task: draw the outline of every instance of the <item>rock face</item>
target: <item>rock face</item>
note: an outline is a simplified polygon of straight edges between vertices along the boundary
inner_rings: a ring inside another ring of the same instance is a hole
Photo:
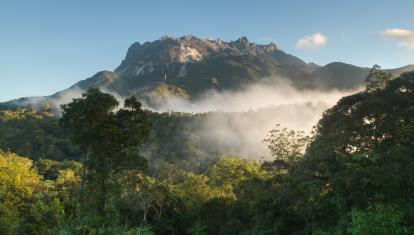
[[[232,70],[238,59],[253,57],[263,57],[277,51],[278,50],[275,44],[263,45],[257,45],[248,41],[246,37],[230,42],[225,42],[221,40],[205,40],[197,38],[193,36],[185,36],[180,38],[164,37],[159,40],[152,42],[147,42],[143,44],[135,43],[129,48],[126,57],[119,67],[115,69],[115,73],[122,77],[135,78],[149,81],[141,83],[163,82],[176,85],[188,85],[194,81],[185,81],[189,79],[199,81],[217,79],[231,76],[231,71],[223,71],[227,75],[221,75],[215,70],[219,69]],[[228,63],[228,68],[218,68],[224,63]],[[248,79],[253,76],[243,76]],[[203,91],[203,84],[199,87]],[[181,81],[177,80],[180,77]],[[265,60],[265,58],[260,59]]]
[[[125,58],[114,71],[102,71],[87,79],[79,82],[67,89],[49,97],[37,98],[22,98],[25,104],[35,101],[39,103],[48,98],[65,97],[74,92],[83,91],[90,87],[97,87],[107,91],[114,92],[121,96],[135,95],[152,103],[149,99],[163,100],[178,96],[187,99],[195,98],[207,91],[212,89],[219,90],[236,90],[243,86],[255,83],[265,78],[270,82],[282,79],[288,80],[291,84],[299,89],[306,89],[311,88],[349,90],[363,85],[365,77],[370,69],[337,62],[332,63],[325,66],[320,66],[313,63],[306,63],[300,59],[281,50],[273,43],[261,45],[250,42],[245,36],[233,41],[227,42],[220,40],[202,39],[189,35],[178,38],[165,36],[156,41],[142,43],[136,42],[129,47]],[[387,71],[396,76],[407,71],[414,70],[414,65]],[[19,104],[19,99],[6,104]]]
[[[179,38],[165,37],[153,42],[147,42],[141,45],[139,42],[134,43],[128,50],[125,60],[121,64],[116,70],[122,74],[127,71],[131,72],[126,74],[134,76],[133,68],[126,68],[134,65],[147,64],[155,65],[177,63],[183,64],[184,63],[199,62],[210,59],[211,57],[223,55],[230,56],[255,55],[269,53],[277,50],[276,45],[272,43],[268,45],[257,45],[248,41],[246,37],[242,37],[235,41],[229,42],[225,42],[219,39],[218,40],[200,39],[190,35]]]

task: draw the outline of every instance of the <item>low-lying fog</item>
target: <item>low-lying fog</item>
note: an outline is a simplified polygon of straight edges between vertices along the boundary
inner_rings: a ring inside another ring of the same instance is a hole
[[[349,95],[357,91],[342,92],[333,90],[329,91],[315,90],[299,90],[282,81],[276,84],[263,83],[250,86],[238,91],[208,91],[198,99],[193,101],[177,98],[170,99],[162,104],[157,111],[172,111],[196,113],[202,113],[211,112],[198,121],[200,132],[205,143],[205,148],[217,148],[210,151],[219,149],[221,153],[251,158],[257,158],[261,157],[268,158],[270,154],[263,142],[270,130],[279,124],[290,129],[301,130],[309,133],[321,117],[324,111],[335,104],[341,97]]]
[[[204,148],[210,148],[214,152],[251,158],[269,157],[269,153],[262,140],[267,136],[268,132],[278,124],[287,128],[309,132],[315,126],[325,110],[334,105],[341,97],[349,95],[358,91],[312,90],[300,90],[293,87],[284,79],[277,83],[269,83],[265,82],[249,86],[237,91],[209,91],[196,100],[187,100],[180,98],[170,98],[162,103],[155,111],[162,112],[170,111],[196,113],[209,113],[196,120],[202,137],[200,141],[204,144]],[[76,89],[56,97],[55,103],[65,103],[75,96],[80,97],[81,91]],[[112,93],[118,100],[123,101],[122,97]],[[144,107],[148,107],[144,102]]]

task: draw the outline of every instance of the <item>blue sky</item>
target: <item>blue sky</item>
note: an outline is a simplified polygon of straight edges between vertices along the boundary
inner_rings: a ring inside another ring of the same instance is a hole
[[[314,62],[322,65],[335,61],[341,61],[361,66],[370,66],[378,64],[385,68],[392,68],[414,63],[414,13],[414,1],[334,1],[242,1],[213,1],[114,1],[72,1],[38,0],[34,1],[0,0],[0,101],[26,96],[48,95],[68,87],[78,81],[91,76],[101,70],[113,70],[121,62],[129,45],[136,41],[142,42],[155,40],[166,34],[179,36],[191,34],[203,38],[222,38],[226,40],[234,40],[242,36],[247,36],[249,40],[259,43],[267,43],[271,39],[283,50],[308,62]],[[326,41],[313,41],[311,36],[317,33],[321,34]],[[305,44],[297,45],[300,38],[305,38]],[[314,43],[312,50],[306,48]]]

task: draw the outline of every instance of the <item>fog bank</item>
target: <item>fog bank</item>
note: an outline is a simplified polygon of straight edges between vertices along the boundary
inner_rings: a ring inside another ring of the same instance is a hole
[[[335,104],[341,97],[349,95],[357,91],[349,91],[345,92],[333,90],[328,91],[318,90],[298,90],[286,82],[282,81],[275,84],[265,82],[249,86],[237,91],[209,91],[196,100],[188,100],[176,97],[166,100],[159,104],[156,110],[160,112],[167,111],[198,113],[208,113],[197,120],[203,149],[208,152],[219,152],[225,154],[257,159],[263,157],[269,160],[270,154],[263,142],[269,131],[279,124],[290,129],[301,130],[309,133],[321,117],[324,111]]]

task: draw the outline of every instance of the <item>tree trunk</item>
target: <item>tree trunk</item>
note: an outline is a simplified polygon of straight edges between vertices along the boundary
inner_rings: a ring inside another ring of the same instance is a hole
[[[107,177],[105,173],[101,175],[100,184],[100,194],[98,200],[98,212],[101,216],[105,217],[106,206],[107,194],[107,189],[106,185]]]
[[[78,219],[80,219],[83,213],[84,195],[85,181],[86,173],[86,169],[85,160],[87,159],[83,159],[82,164],[81,183],[79,199],[80,199],[79,206],[78,215]],[[88,152],[86,157],[87,158],[88,156]]]

